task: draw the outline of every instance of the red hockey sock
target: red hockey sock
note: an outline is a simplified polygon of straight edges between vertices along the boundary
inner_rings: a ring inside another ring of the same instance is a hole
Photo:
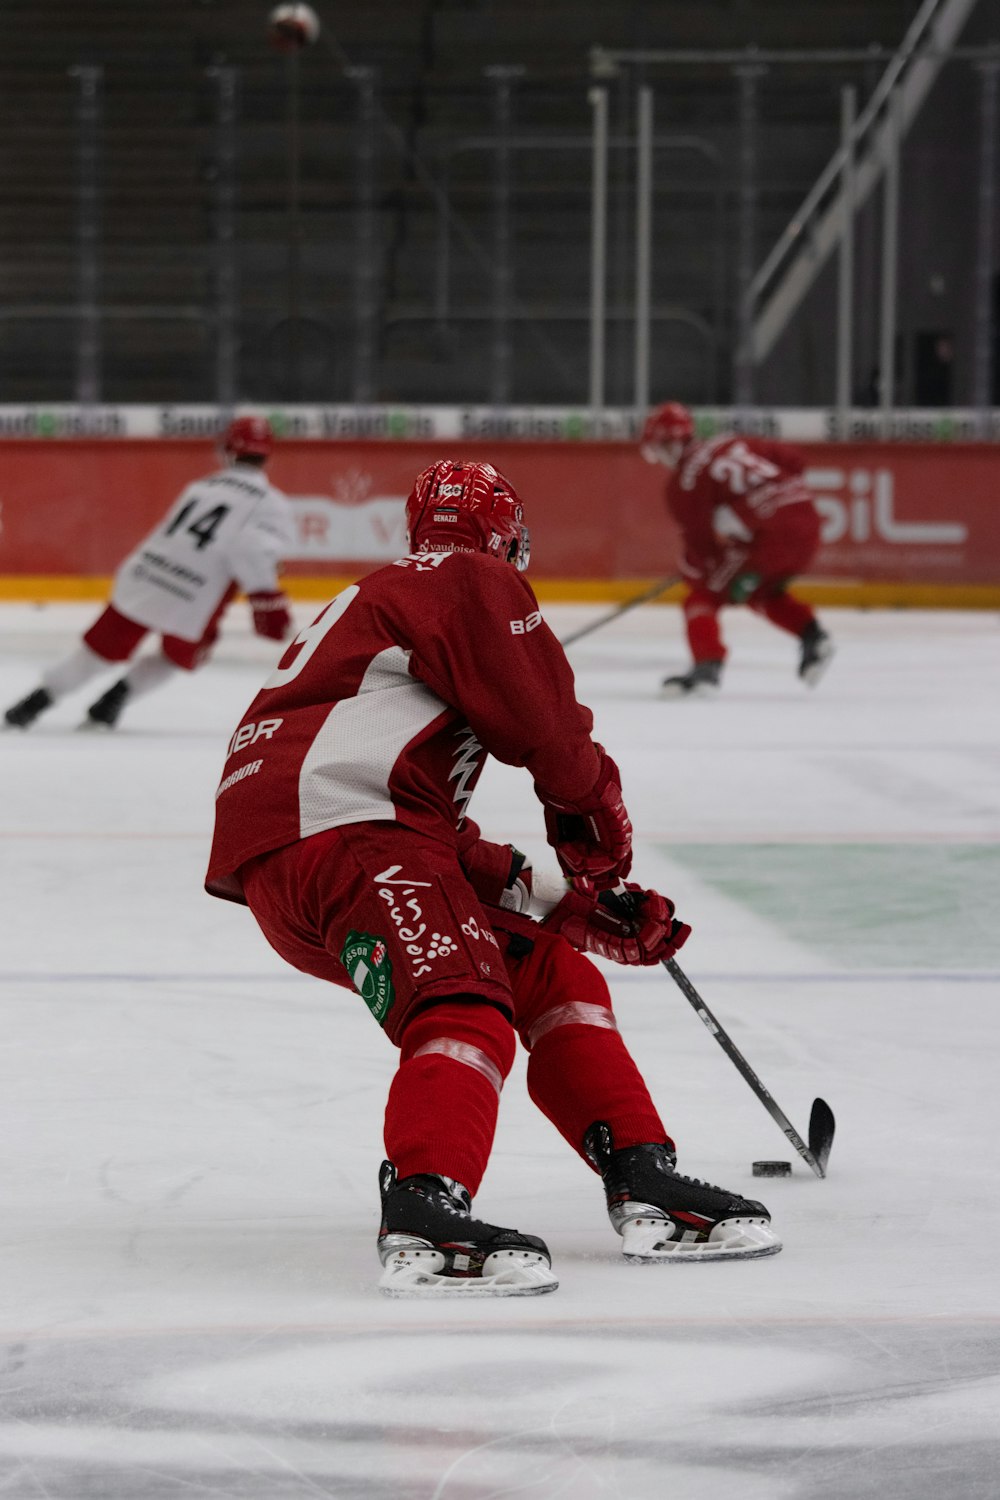
[[[796,636],[801,636],[803,632],[810,624],[815,622],[816,617],[809,605],[782,590],[762,597],[759,601],[751,599],[750,606],[755,612],[763,615],[776,626]]]
[[[692,656],[696,663],[707,661],[724,661],[727,653],[723,643],[718,619],[719,601],[706,590],[692,589],[685,600],[683,606],[688,640]]]
[[[447,999],[420,1013],[408,1024],[402,1038],[401,1061],[390,1090],[385,1117],[385,1150],[401,1179],[417,1173],[434,1173],[457,1180],[475,1196],[489,1159],[495,1131],[501,1087],[512,1065],[516,1044],[511,1022],[494,1007],[470,997],[466,1000]]]
[[[667,1139],[666,1132],[639,1071],[617,1028],[607,983],[596,966],[561,938],[540,932],[530,958],[516,968],[513,978],[518,1030],[530,1053],[527,1072],[528,1091],[533,1101],[581,1157],[585,1132],[598,1120],[610,1125],[617,1147]]]
[[[528,1090],[532,1100],[584,1161],[583,1137],[592,1124],[600,1120],[610,1125],[617,1147],[669,1139],[641,1075],[617,1028],[607,983],[595,965],[561,936],[539,927],[527,955],[508,961],[518,1033],[530,1054],[527,1071]]]
[[[636,1065],[618,1032],[595,1026],[570,1024],[556,1027],[537,1042],[529,1059],[527,1074],[528,1091],[533,1101],[584,1160],[583,1137],[591,1125],[601,1120],[610,1126],[616,1148],[669,1139]]]

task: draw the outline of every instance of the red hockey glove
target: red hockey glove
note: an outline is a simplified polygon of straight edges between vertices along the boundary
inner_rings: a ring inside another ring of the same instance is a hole
[[[645,890],[634,884],[626,884],[621,891],[598,893],[588,881],[574,881],[566,895],[539,925],[560,934],[575,948],[626,965],[652,965],[673,957],[691,933],[691,927],[675,919],[673,903],[655,891]]]
[[[601,763],[599,774],[592,791],[582,798],[572,801],[548,795],[536,783],[535,790],[543,804],[547,839],[554,849],[561,868],[567,876],[584,876],[599,886],[613,886],[627,874],[631,866],[632,827],[622,799],[619,770],[600,745],[595,745]]]
[[[287,596],[282,591],[260,592],[249,595],[249,600],[253,613],[253,627],[256,635],[283,642],[288,636],[292,626],[292,617]]]

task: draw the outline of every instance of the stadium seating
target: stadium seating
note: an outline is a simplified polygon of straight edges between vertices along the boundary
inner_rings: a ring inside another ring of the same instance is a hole
[[[214,65],[231,62],[239,71],[236,221],[240,389],[245,398],[348,400],[357,394],[358,309],[371,297],[370,335],[378,347],[373,396],[389,400],[489,400],[493,397],[497,326],[494,88],[484,70],[501,63],[524,69],[512,88],[510,340],[512,396],[525,401],[575,402],[585,396],[590,222],[589,48],[659,46],[684,48],[895,45],[913,14],[906,0],[835,0],[817,7],[792,0],[664,0],[611,5],[597,1],[382,0],[369,7],[317,5],[324,33],[298,61],[300,169],[298,237],[288,207],[290,64],[266,43],[265,11],[236,0],[190,0],[167,7],[150,0],[49,0],[41,26],[35,0],[8,0],[0,86],[0,314],[8,322],[0,362],[0,401],[72,399],[74,385],[78,248],[76,65],[102,65],[96,207],[103,397],[109,400],[211,400],[215,392],[218,172]],[[726,399],[729,379],[739,154],[737,82],[729,68],[708,65],[647,71],[657,91],[655,322],[655,383],[693,401]],[[772,69],[760,79],[756,239],[762,253],[780,231],[837,141],[837,91],[848,78],[870,87],[880,69]],[[633,155],[620,145],[611,154],[608,381],[610,399],[629,399]],[[377,67],[381,110],[370,233],[358,252],[356,91],[344,64]],[[610,81],[612,132],[620,140],[633,129],[635,73]]]

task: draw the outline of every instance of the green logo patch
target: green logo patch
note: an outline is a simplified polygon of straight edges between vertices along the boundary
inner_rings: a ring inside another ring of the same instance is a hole
[[[392,963],[388,956],[387,944],[383,938],[351,930],[347,936],[340,955],[340,959],[354,986],[379,1024],[383,1023],[395,1000],[395,993],[392,981]]]

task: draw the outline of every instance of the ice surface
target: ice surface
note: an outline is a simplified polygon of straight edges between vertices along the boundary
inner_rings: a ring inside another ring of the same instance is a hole
[[[552,1297],[460,1307],[389,1302],[374,1290],[381,1115],[395,1057],[361,1005],[281,966],[246,913],[201,894],[213,795],[227,738],[273,657],[235,614],[211,667],[135,705],[114,736],[77,735],[87,693],[58,706],[29,733],[2,736],[0,1165],[1,1495],[6,1500],[347,1497],[369,1500],[662,1500],[867,1500],[995,1500],[1000,1493],[1000,1212],[995,1186],[1000,1038],[999,622],[994,614],[830,612],[840,654],[814,692],[794,678],[795,644],[743,611],[726,618],[732,654],[723,693],[714,702],[658,702],[655,685],[685,660],[676,609],[639,611],[572,648],[581,693],[621,768],[638,836],[637,876],[668,891],[696,927],[682,964],[800,1132],[817,1093],[832,1103],[839,1127],[825,1183],[796,1160],[791,1179],[755,1183],[751,1160],[791,1155],[773,1122],[663,972],[611,971],[621,1025],[680,1144],[682,1168],[768,1200],[787,1247],[773,1260],[710,1266],[627,1267],[604,1215],[600,1186],[528,1103],[520,1062],[507,1086],[495,1154],[477,1206],[548,1239],[562,1285]],[[84,606],[0,607],[0,703],[19,698],[94,614]],[[484,829],[545,857],[540,818],[526,773],[492,766],[472,803]],[[591,617],[582,607],[546,612],[563,632]]]

